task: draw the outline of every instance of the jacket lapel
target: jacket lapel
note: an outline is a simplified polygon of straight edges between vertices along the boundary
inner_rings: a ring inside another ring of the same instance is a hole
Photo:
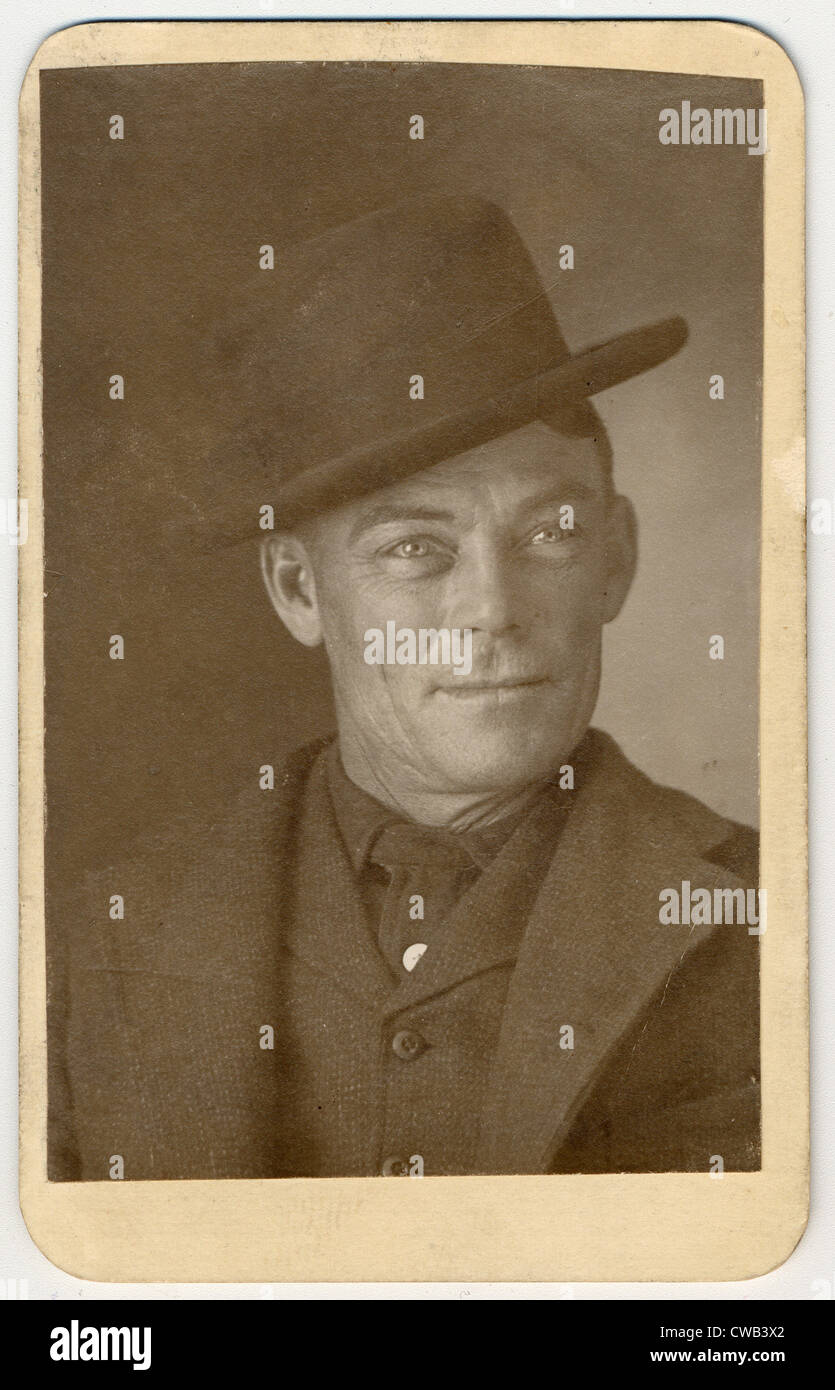
[[[597,732],[598,753],[562,836],[529,920],[508,995],[480,1137],[479,1172],[545,1172],[590,1087],[620,1037],[663,990],[679,963],[717,928],[709,926],[663,925],[659,922],[659,891],[690,881],[692,888],[741,887],[741,881],[701,855],[727,831],[728,822],[688,801],[650,782],[627,761],[611,739]],[[574,1028],[574,1049],[560,1046],[563,1024]]]
[[[239,797],[233,810],[207,834],[204,849],[186,869],[170,902],[169,922],[189,926],[167,933],[171,964],[196,977],[216,977],[221,990],[258,980],[275,955],[280,926],[292,894],[292,858],[289,852],[305,783],[316,756],[327,740],[322,740],[294,752],[282,769],[273,792],[248,790]],[[195,903],[199,903],[199,919],[195,924]]]
[[[286,915],[281,940],[282,947],[302,959],[321,974],[331,979],[343,993],[351,994],[382,1009],[398,984],[375,942],[333,812],[324,761],[320,758],[311,771],[298,811],[294,851],[290,856],[294,862],[292,881],[298,894],[298,911]]]

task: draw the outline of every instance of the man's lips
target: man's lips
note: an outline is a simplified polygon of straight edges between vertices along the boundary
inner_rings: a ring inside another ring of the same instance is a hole
[[[458,678],[436,688],[440,692],[449,695],[472,696],[498,694],[502,692],[520,692],[549,683],[549,677],[523,677],[519,676],[493,680]]]

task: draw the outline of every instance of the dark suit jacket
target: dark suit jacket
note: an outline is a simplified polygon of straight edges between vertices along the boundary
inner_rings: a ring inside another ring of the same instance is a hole
[[[479,1130],[476,1172],[495,1173],[707,1170],[717,1154],[727,1170],[759,1168],[759,940],[742,925],[661,925],[658,895],[663,888],[746,888],[757,882],[756,842],[752,832],[718,816],[694,798],[653,783],[632,765],[608,736],[592,730],[594,757],[530,911],[508,991]],[[62,922],[68,959],[54,962],[50,1004],[50,1176],[54,1179],[106,1179],[110,1153],[127,1154],[127,1178],[273,1177],[286,1174],[276,1140],[275,1077],[252,1041],[254,1030],[280,1012],[281,964],[288,947],[284,926],[298,802],[321,742],[292,756],[272,792],[247,792],[229,818],[208,827],[198,853],[162,842],[148,858],[94,877],[84,918]],[[106,908],[112,892],[125,896],[125,922],[110,922]],[[574,1049],[561,1047],[561,1023],[575,1024]]]

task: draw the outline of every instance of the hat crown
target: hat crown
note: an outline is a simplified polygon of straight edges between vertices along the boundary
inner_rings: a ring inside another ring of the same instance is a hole
[[[534,266],[512,223],[494,203],[468,196],[407,201],[341,226],[284,253],[278,250],[274,272],[260,271],[236,321],[216,344],[225,372],[232,370],[240,383],[238,397],[244,408],[244,432],[255,430],[261,469],[283,488],[298,474],[378,440],[456,413],[565,359],[567,349]]]

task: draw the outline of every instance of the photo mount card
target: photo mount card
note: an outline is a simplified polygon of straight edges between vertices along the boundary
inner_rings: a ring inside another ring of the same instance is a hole
[[[788,56],[758,29],[717,21],[87,23],[50,35],[33,58],[20,95],[20,498],[12,537],[21,547],[21,1208],[34,1241],[63,1270],[97,1281],[698,1281],[747,1279],[779,1266],[803,1234],[809,1205],[806,849],[803,93]]]

